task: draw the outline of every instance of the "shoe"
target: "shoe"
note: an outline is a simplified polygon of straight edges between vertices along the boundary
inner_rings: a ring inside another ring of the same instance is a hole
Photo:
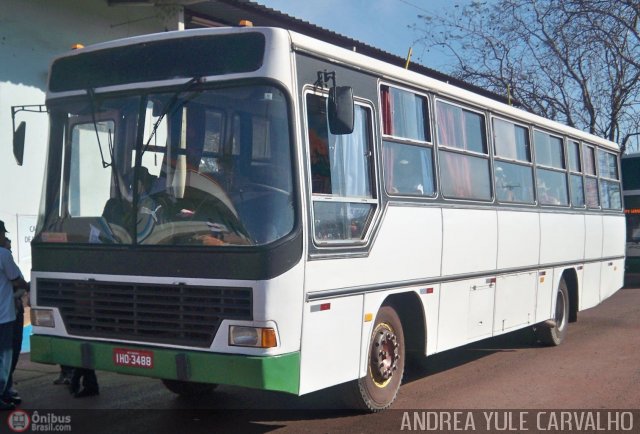
[[[94,396],[99,395],[99,390],[95,389],[89,389],[85,388],[77,392],[73,393],[74,398],[80,398]]]
[[[4,411],[15,410],[15,404],[8,402],[7,402],[0,400],[0,411]]]
[[[0,400],[3,402],[16,405],[21,405],[22,401],[21,397],[16,393],[16,395],[12,396],[12,395],[5,396]]]
[[[70,378],[61,373],[57,379],[53,381],[53,384],[56,385],[69,385],[70,383]]]
[[[18,391],[12,388],[6,393],[10,394],[8,395],[14,397],[19,397],[19,395]]]

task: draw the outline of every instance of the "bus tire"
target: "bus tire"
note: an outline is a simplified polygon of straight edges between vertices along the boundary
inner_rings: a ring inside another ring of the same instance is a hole
[[[199,398],[210,394],[217,386],[217,384],[209,383],[200,383],[166,379],[162,379],[162,382],[167,389],[180,396],[186,398]]]
[[[555,323],[551,325],[543,323],[536,328],[536,335],[540,342],[548,346],[559,346],[564,340],[567,332],[569,319],[569,293],[564,277],[560,281],[556,295],[556,304],[554,316],[552,319]]]
[[[389,408],[395,400],[403,378],[405,362],[405,345],[402,325],[398,315],[393,307],[384,304],[379,311],[376,317],[369,345],[367,369],[366,375],[350,384],[353,394],[353,407],[371,412],[378,412]]]

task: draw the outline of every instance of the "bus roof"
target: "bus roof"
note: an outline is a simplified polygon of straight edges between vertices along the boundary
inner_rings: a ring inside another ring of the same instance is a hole
[[[388,79],[424,89],[436,95],[456,99],[474,104],[480,107],[485,107],[497,114],[540,126],[566,135],[572,138],[585,141],[618,151],[620,146],[614,142],[566,125],[505,104],[495,100],[430,77],[392,65],[352,51],[323,42],[295,32],[290,32],[294,49],[303,52],[318,56],[327,57],[339,63],[355,66],[359,69],[372,72]]]
[[[97,44],[69,52],[55,58],[53,63],[62,58],[90,52],[148,42],[217,34],[227,34],[249,32],[259,32],[272,37],[277,34],[281,38],[286,32],[294,51],[304,52],[379,75],[389,80],[420,88],[439,96],[460,100],[480,107],[489,109],[496,114],[509,117],[563,134],[569,137],[605,147],[618,152],[620,147],[615,143],[605,139],[511,106],[493,99],[448,83],[371,57],[298,33],[284,29],[268,27],[225,27],[166,32],[131,37]]]

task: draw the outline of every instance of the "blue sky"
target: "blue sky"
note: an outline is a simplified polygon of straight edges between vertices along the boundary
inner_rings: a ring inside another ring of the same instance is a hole
[[[442,12],[447,9],[453,10],[455,5],[465,1],[443,0],[318,0],[314,1],[302,0],[253,0],[258,3],[312,23],[392,53],[406,59],[409,48],[413,45],[413,54],[412,59],[426,66],[445,72],[444,64],[446,58],[433,50],[426,51],[424,47],[415,43],[421,33],[408,27],[421,22],[417,15],[426,15],[430,12]]]

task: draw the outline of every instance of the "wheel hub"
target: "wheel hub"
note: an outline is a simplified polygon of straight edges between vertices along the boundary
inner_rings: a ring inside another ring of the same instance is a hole
[[[371,354],[371,372],[374,380],[377,384],[382,385],[386,384],[391,378],[398,367],[398,361],[400,357],[398,353],[399,345],[397,341],[397,337],[393,331],[385,323],[376,333],[373,342]]]

